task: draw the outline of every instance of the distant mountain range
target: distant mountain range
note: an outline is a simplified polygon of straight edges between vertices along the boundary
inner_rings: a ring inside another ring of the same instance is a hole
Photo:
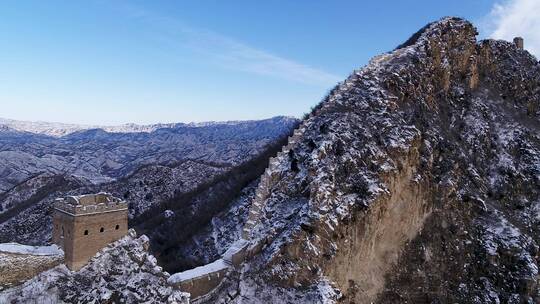
[[[115,127],[97,127],[39,122],[28,122],[0,119],[0,193],[31,177],[41,173],[66,174],[87,180],[92,183],[108,182],[131,173],[143,165],[156,164],[169,165],[190,160],[229,165],[237,164],[256,154],[258,149],[273,139],[287,133],[298,120],[288,117],[275,117],[270,119],[255,121],[214,122],[186,124],[182,123],[146,125],[127,124]]]
[[[4,130],[11,129],[15,131],[46,135],[56,137],[61,137],[72,133],[95,129],[100,129],[109,133],[149,133],[161,129],[184,127],[206,127],[214,125],[235,125],[254,122],[257,120],[247,121],[228,121],[218,122],[214,121],[183,123],[161,123],[141,125],[133,123],[129,123],[118,125],[109,126],[105,125],[95,125],[73,124],[53,122],[37,121],[25,121],[9,119],[0,117],[0,130]],[[281,117],[294,120],[296,118],[288,117]]]
[[[150,208],[176,195],[188,192],[260,154],[266,146],[289,134],[298,123],[298,119],[287,117],[275,117],[269,119],[254,121],[216,122],[193,124],[174,123],[176,124],[130,127],[131,132],[120,132],[118,127],[114,133],[103,129],[75,129],[81,126],[42,123],[10,122],[4,125],[0,124],[0,242],[16,241],[28,244],[44,244],[50,240],[50,205],[56,197],[74,194],[107,191],[130,201],[130,217],[139,215]],[[66,134],[61,136],[51,136],[46,134]]]

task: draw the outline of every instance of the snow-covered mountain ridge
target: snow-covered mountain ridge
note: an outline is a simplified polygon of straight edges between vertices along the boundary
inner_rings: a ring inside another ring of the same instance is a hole
[[[55,137],[62,137],[76,132],[95,129],[100,129],[109,133],[136,133],[140,132],[149,133],[161,129],[183,127],[206,127],[216,125],[235,125],[251,121],[215,121],[201,122],[179,123],[164,123],[148,124],[144,125],[132,123],[127,123],[119,125],[88,125],[74,124],[40,121],[26,121],[3,118],[0,117],[0,128],[8,129],[7,128],[17,131],[39,134]],[[294,121],[297,118],[289,117],[285,117]]]
[[[194,160],[225,165],[234,165],[255,155],[259,149],[276,138],[285,134],[297,123],[296,119],[285,117],[277,117],[259,121],[230,122],[193,126],[178,123],[174,127],[157,129],[151,132],[117,133],[109,133],[101,129],[82,130],[59,138],[26,132],[15,131],[8,128],[0,129],[0,193],[31,177],[45,172],[55,174],[69,174],[97,183],[109,182],[132,173],[142,165],[157,164],[169,165],[188,160]]]

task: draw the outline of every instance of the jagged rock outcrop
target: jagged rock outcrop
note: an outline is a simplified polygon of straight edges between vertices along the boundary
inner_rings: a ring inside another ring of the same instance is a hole
[[[208,301],[240,303],[300,302],[313,303],[401,303],[538,303],[540,299],[538,270],[540,234],[540,65],[535,57],[508,42],[491,40],[476,41],[476,30],[472,24],[460,18],[445,18],[424,28],[395,50],[377,57],[337,86],[302,124],[303,135],[292,144],[288,153],[282,153],[270,164],[272,178],[256,193],[267,193],[245,233],[252,243],[251,252],[256,252],[241,270],[222,284],[221,290]]]
[[[80,270],[76,272],[69,271],[63,264],[40,274],[22,285],[0,293],[0,302],[5,303],[141,303],[167,303],[176,304],[189,303],[189,295],[174,289],[167,284],[169,274],[165,272],[157,265],[155,257],[148,253],[149,240],[145,235],[137,238],[134,230],[130,230],[129,234],[125,237],[103,249]]]

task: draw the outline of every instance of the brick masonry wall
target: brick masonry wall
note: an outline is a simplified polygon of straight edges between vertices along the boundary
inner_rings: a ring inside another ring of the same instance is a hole
[[[180,283],[177,286],[180,290],[185,292],[189,292],[192,300],[200,297],[208,293],[214,289],[220,284],[224,277],[227,273],[228,269],[223,269],[223,270],[215,272],[210,273],[206,275],[195,278],[191,280],[187,280]]]
[[[73,241],[72,236],[74,229],[74,224],[73,217],[61,212],[55,211],[53,215],[53,225],[52,242],[60,247],[64,250],[65,262],[67,266],[67,261],[71,261],[73,256]],[[62,237],[62,228],[64,229],[63,232],[64,235]]]
[[[16,254],[0,252],[0,277],[0,294],[2,289],[9,288],[20,284],[40,273],[56,266],[60,264],[64,261],[62,256],[42,256],[22,254]]]
[[[83,267],[88,261],[92,257],[102,248],[126,235],[128,230],[127,223],[127,210],[122,210],[110,212],[77,216],[72,216],[55,210],[53,230],[53,242],[63,246],[65,253],[65,261],[67,266],[73,270],[77,270]],[[62,225],[64,228],[64,239],[60,237]],[[118,224],[118,229],[115,228]],[[103,232],[100,231],[103,227]]]

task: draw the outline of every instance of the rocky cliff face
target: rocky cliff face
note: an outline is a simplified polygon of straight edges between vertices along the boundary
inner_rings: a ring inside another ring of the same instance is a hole
[[[164,272],[156,263],[155,257],[148,253],[148,239],[145,235],[137,238],[134,231],[130,230],[129,235],[112,244],[98,253],[87,265],[77,272],[71,272],[65,266],[61,265],[42,273],[20,286],[4,291],[0,295],[0,302],[5,303],[142,303],[162,303],[181,304],[189,302],[189,295],[173,289],[167,283],[168,273]]]
[[[508,42],[490,40],[476,41],[476,30],[469,22],[456,18],[446,18],[427,26],[394,51],[377,57],[337,86],[302,124],[303,134],[292,146],[290,151],[274,160],[271,182],[267,187],[270,194],[249,234],[253,248],[262,248],[233,279],[227,281],[213,301],[244,303],[294,302],[321,303],[337,302],[348,303],[538,303],[540,299],[538,266],[540,234],[540,66],[533,56]]]

